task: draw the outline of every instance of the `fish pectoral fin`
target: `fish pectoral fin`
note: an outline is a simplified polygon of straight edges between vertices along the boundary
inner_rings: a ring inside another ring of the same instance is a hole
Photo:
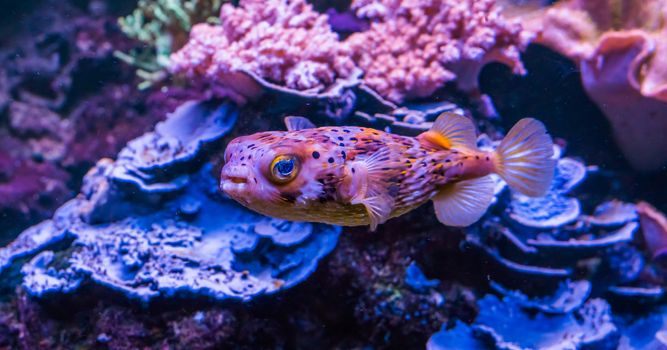
[[[461,149],[476,149],[476,134],[475,127],[472,121],[466,117],[455,113],[445,112],[438,117],[429,131],[424,132],[421,136],[433,145],[446,149],[450,149],[454,148]]]
[[[378,225],[387,221],[391,213],[392,207],[391,199],[384,196],[378,195],[378,196],[359,198],[353,198],[350,204],[363,204],[365,207],[370,220],[370,230],[375,231]]]
[[[296,116],[288,116],[284,118],[284,120],[288,131],[296,131],[306,129],[311,129],[316,127],[310,120],[304,117]]]
[[[481,218],[493,200],[495,183],[490,176],[484,176],[479,178],[446,184],[442,188],[433,199],[436,215],[439,221],[448,226],[464,227],[472,224]]]
[[[394,203],[394,199],[387,192],[387,187],[385,179],[390,175],[391,170],[396,168],[391,156],[391,151],[387,148],[383,148],[366,157],[360,157],[356,160],[351,162],[347,165],[346,173],[351,177],[350,185],[347,189],[346,193],[351,196],[350,204],[363,204],[365,207],[370,220],[371,231],[375,231],[378,225],[383,223],[389,219]]]

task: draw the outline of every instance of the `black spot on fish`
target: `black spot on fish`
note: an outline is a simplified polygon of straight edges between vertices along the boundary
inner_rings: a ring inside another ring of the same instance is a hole
[[[481,158],[477,155],[475,156],[476,160],[479,160]]]
[[[344,139],[341,135],[340,137],[339,135],[338,140],[343,141]]]
[[[356,172],[354,168],[351,169],[352,173],[355,173]]]
[[[341,142],[340,144],[339,142],[339,146],[344,147],[345,145],[345,144]]]
[[[315,159],[319,159],[320,155],[320,153],[316,151],[313,151],[312,153],[312,157]]]
[[[242,161],[246,158],[244,156],[239,159]]]
[[[350,133],[350,130],[344,129],[343,128],[343,132],[348,133]]]
[[[343,159],[346,159],[346,155],[345,151],[341,151],[341,155]]]
[[[334,159],[335,158],[331,157],[329,158],[328,159],[329,164],[330,163],[334,163]]]
[[[452,161],[450,159],[446,159],[445,161],[446,163],[450,163]]]
[[[381,170],[386,171],[390,170],[390,168],[388,167],[384,167],[382,168],[381,169]]]
[[[351,137],[350,140],[351,141],[356,142],[359,140],[355,137]]]
[[[490,161],[490,159],[487,155],[486,157],[486,161]]]

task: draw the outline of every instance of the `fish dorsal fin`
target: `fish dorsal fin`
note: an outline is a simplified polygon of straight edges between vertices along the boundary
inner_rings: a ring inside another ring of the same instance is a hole
[[[296,131],[306,129],[316,128],[316,126],[308,119],[304,117],[296,116],[289,116],[284,118],[285,123],[288,131]]]
[[[387,189],[384,183],[384,179],[388,174],[383,168],[391,167],[390,151],[385,148],[375,152],[366,158],[360,158],[354,161],[349,162],[347,174],[352,177],[352,184],[349,189],[352,193],[347,194],[352,197],[350,204],[360,204],[364,205],[369,216],[370,220],[371,231],[375,230],[379,224],[383,223],[389,219],[392,209],[394,201],[392,197],[388,195]]]
[[[479,220],[493,200],[495,183],[489,175],[479,178],[445,184],[438,194],[433,199],[436,215],[439,221],[448,226],[452,226],[461,227],[470,225]]]
[[[451,149],[453,148],[460,149],[464,148],[471,149],[476,149],[476,133],[475,128],[471,120],[461,115],[449,112],[443,112],[436,120],[430,130],[422,134],[425,139],[431,143],[444,149]]]

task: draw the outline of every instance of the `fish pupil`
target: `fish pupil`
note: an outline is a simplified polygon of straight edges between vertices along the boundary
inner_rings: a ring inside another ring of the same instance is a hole
[[[287,160],[282,160],[276,163],[275,167],[279,174],[283,176],[289,176],[292,172],[294,168],[294,161],[291,159]]]

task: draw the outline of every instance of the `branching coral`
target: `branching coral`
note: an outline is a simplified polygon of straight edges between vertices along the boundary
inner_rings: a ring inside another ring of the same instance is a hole
[[[355,65],[350,58],[351,53],[347,47],[339,42],[338,37],[331,29],[325,16],[319,14],[304,0],[266,2],[254,0],[241,1],[239,8],[228,4],[222,6],[219,25],[200,24],[195,26],[191,33],[190,40],[185,47],[171,56],[171,69],[174,73],[183,75],[196,81],[214,83],[213,85],[224,85],[240,91],[242,95],[247,93],[248,84],[238,83],[243,77],[239,72],[250,72],[270,82],[298,90],[315,90],[320,91],[333,84],[336,79],[350,77],[354,72]]]
[[[140,0],[137,8],[129,15],[119,19],[119,25],[125,34],[148,45],[150,52],[142,51],[134,51],[129,54],[117,52],[117,56],[127,62],[139,67],[138,75],[149,81],[152,75],[169,66],[169,55],[184,45],[194,24],[205,22],[217,21],[217,15],[224,0]]]
[[[584,86],[587,92],[603,111],[613,126],[617,142],[632,165],[641,170],[656,169],[667,162],[667,116],[667,0],[630,1],[597,0],[593,1],[568,0],[561,2],[537,16],[532,16],[530,27],[538,35],[536,41],[546,45],[579,63]]]
[[[396,0],[356,0],[352,5],[358,16],[369,18],[374,21],[368,31],[354,34],[347,40],[354,53],[354,59],[364,72],[364,81],[384,97],[395,102],[401,102],[407,99],[429,96],[446,82],[456,80],[459,88],[468,91],[475,90],[477,86],[477,76],[483,65],[491,61],[499,61],[510,66],[515,73],[525,73],[518,53],[526,47],[529,38],[517,21],[505,20],[494,0],[473,1],[433,0],[408,1]]]

